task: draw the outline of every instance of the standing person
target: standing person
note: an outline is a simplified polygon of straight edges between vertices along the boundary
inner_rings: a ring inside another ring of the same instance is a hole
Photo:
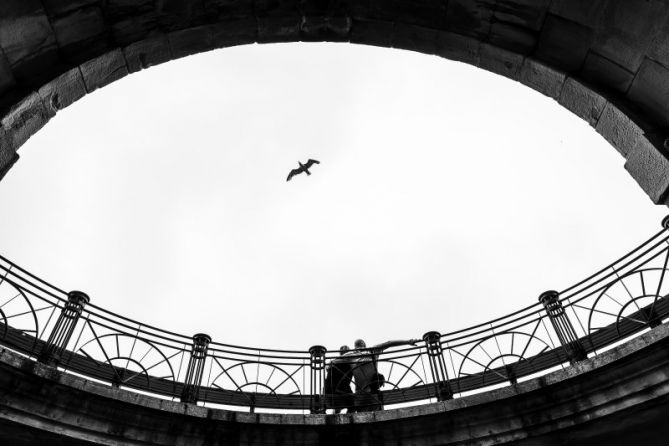
[[[351,352],[344,355],[352,358],[352,373],[355,380],[356,391],[355,394],[355,411],[360,412],[379,410],[383,410],[383,403],[380,388],[385,384],[385,377],[378,373],[378,368],[377,364],[379,354],[388,348],[397,346],[408,345],[416,345],[419,339],[402,340],[390,341],[367,348],[364,340],[358,339],[354,343],[355,349]]]
[[[350,350],[348,346],[344,345],[340,347],[340,357],[332,360],[328,366],[324,387],[324,393],[327,399],[329,394],[330,396],[335,414],[339,413],[343,408],[347,408],[347,413],[352,413],[354,406],[353,393],[350,386],[352,379],[350,357],[343,357]]]

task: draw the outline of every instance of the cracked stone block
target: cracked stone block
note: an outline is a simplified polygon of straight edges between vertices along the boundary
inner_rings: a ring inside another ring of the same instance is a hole
[[[640,138],[643,138],[643,130],[628,116],[621,110],[609,102],[606,105],[596,126],[596,130],[626,158],[627,158],[637,144]]]
[[[55,33],[61,53],[68,62],[76,65],[104,51],[107,46],[107,27],[101,9],[97,6],[77,9],[66,15],[58,18],[52,19],[51,23]]]
[[[607,102],[605,98],[598,93],[573,78],[567,78],[564,83],[558,101],[563,106],[586,121],[592,126],[596,126]]]
[[[38,93],[42,99],[46,111],[49,117],[53,117],[57,112],[77,101],[86,94],[86,89],[83,77],[79,68],[75,68],[54,79],[40,88]]]
[[[474,2],[470,0],[449,0],[447,7],[446,18],[446,25],[448,29],[459,33],[481,38],[488,36],[494,11],[496,6],[496,0],[482,0]]]
[[[97,89],[109,84],[127,75],[128,71],[125,59],[121,50],[117,49],[109,52],[92,60],[85,62],[80,66],[87,92],[90,93]]]
[[[662,153],[645,138],[641,137],[631,152],[629,158],[625,164],[625,168],[649,196],[654,203],[659,204],[666,200],[669,190],[669,160],[666,155]]]
[[[567,71],[573,71],[577,70],[581,67],[589,49],[593,34],[592,29],[579,24],[548,13],[535,53],[535,57],[551,64],[563,67]]]
[[[626,92],[634,78],[634,74],[616,63],[590,50],[585,60],[581,73],[584,79],[598,85],[602,85],[618,92]]]
[[[50,117],[44,106],[42,99],[37,92],[33,92],[22,100],[17,103],[1,118],[0,123],[5,132],[5,136],[9,142],[10,146],[16,150],[24,144],[30,137],[44,126],[49,121]]]
[[[508,78],[516,80],[521,66],[524,60],[523,56],[501,48],[485,43],[481,44],[479,67],[492,72],[499,74]]]
[[[522,83],[529,86],[545,95],[555,99],[559,98],[566,78],[565,74],[541,63],[532,59],[526,58],[523,63],[520,70],[519,79]]]
[[[434,55],[437,51],[437,39],[439,32],[432,29],[413,25],[407,25],[398,23],[394,28],[393,41],[393,46],[396,48],[417,51],[425,54]]]
[[[665,126],[669,126],[669,69],[658,63],[650,59],[645,59],[640,68],[636,76],[628,93],[628,98],[645,111],[650,114],[652,119]]]
[[[123,49],[123,51],[127,64],[129,73],[137,72],[143,69],[163,63],[172,59],[168,38],[166,34],[162,34],[157,36],[131,44]]]
[[[0,5],[0,44],[17,80],[25,79],[29,82],[35,78],[42,78],[48,75],[49,69],[58,63],[56,40],[47,16],[39,0],[1,0]]]
[[[352,21],[350,17],[323,17],[305,16],[302,21],[300,28],[302,41],[313,41],[348,42],[350,39],[350,33]]]
[[[257,40],[259,43],[276,42],[292,42],[298,40],[300,35],[302,22],[302,17],[298,16],[279,17],[269,16],[258,17],[257,24]]]
[[[549,5],[552,0],[499,0],[494,11],[494,16],[497,20],[529,29],[534,31],[538,31],[542,25]]]
[[[378,21],[364,21],[354,20],[352,25],[351,36],[351,43],[357,43],[383,47],[389,48],[393,46],[394,22]]]
[[[436,54],[440,56],[451,60],[458,61],[478,66],[480,59],[480,48],[481,44],[479,40],[474,38],[461,35],[449,32],[439,32],[437,39],[437,47]]]

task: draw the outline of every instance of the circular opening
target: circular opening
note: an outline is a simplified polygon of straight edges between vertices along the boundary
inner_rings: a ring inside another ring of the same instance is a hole
[[[521,85],[476,68],[410,52],[335,44],[289,44],[238,47],[191,57],[135,74],[90,95],[62,112],[22,148],[22,164],[4,179],[0,198],[6,218],[0,235],[7,256],[60,287],[85,290],[95,304],[138,320],[186,334],[204,331],[217,340],[236,344],[302,348],[321,343],[332,349],[361,337],[371,344],[389,339],[416,337],[433,328],[443,333],[496,317],[535,302],[540,291],[567,286],[617,257],[656,230],[663,211],[653,206],[618,164],[622,161],[598,134],[553,101]],[[286,183],[286,173],[311,157],[321,161],[308,177],[303,174]]]

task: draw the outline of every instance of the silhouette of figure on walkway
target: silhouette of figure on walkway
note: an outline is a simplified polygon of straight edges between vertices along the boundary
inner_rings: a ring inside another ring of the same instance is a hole
[[[415,345],[420,340],[416,339],[390,341],[367,348],[364,340],[358,339],[354,343],[355,349],[351,352],[347,353],[343,356],[351,358],[352,368],[352,372],[355,382],[355,406],[354,410],[357,412],[365,412],[383,409],[383,403],[382,396],[380,389],[385,383],[385,378],[382,374],[378,373],[378,360],[379,354],[388,348],[397,346],[408,345]]]
[[[311,175],[311,174],[308,169],[314,164],[320,164],[320,162],[316,160],[312,159],[310,159],[305,163],[307,164],[302,164],[302,163],[298,161],[298,163],[300,166],[299,168],[291,170],[287,178],[287,181],[290,181],[292,177],[303,172],[307,173],[307,175]]]
[[[335,415],[343,409],[346,408],[348,413],[353,412],[354,404],[353,392],[350,385],[352,380],[351,365],[351,359],[344,356],[350,350],[348,346],[344,345],[340,347],[340,357],[332,360],[329,365],[327,370],[324,387],[324,393],[327,398],[332,398]]]

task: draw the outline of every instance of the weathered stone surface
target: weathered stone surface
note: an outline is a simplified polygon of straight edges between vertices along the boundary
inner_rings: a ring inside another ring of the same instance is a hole
[[[643,138],[643,130],[628,116],[616,106],[609,102],[606,105],[596,126],[596,130],[608,141],[626,158],[638,144],[639,140]]]
[[[518,74],[524,58],[518,54],[485,43],[481,45],[479,67],[487,70],[515,80],[518,78]]]
[[[169,61],[173,58],[170,47],[167,35],[161,34],[152,38],[140,41],[132,44],[124,48],[123,51],[127,64],[129,73],[132,73],[156,65]]]
[[[520,70],[519,80],[524,84],[529,86],[538,91],[552,98],[557,99],[559,98],[566,78],[565,74],[532,59],[526,58],[523,63]]]
[[[350,33],[353,20],[349,17],[306,16],[304,16],[301,22],[300,29],[300,40],[305,41],[315,41],[346,42],[350,41]]]
[[[490,44],[524,55],[531,53],[534,49],[536,45],[537,39],[536,33],[523,27],[512,24],[501,22],[494,22],[491,26],[488,41]]]
[[[496,5],[496,0],[482,0],[475,2],[468,0],[449,0],[447,7],[446,24],[449,29],[459,33],[476,37],[485,37],[489,34],[493,12]]]
[[[92,6],[100,6],[103,2],[100,0],[71,0],[67,1],[59,0],[41,0],[44,8],[51,18],[69,14],[79,9],[83,9]],[[109,0],[113,2],[115,0]]]
[[[398,21],[399,17],[403,23],[407,25],[414,25],[429,28],[443,28],[445,23],[446,9],[446,2],[442,0],[370,0],[369,5],[369,17],[380,20],[389,21]]]
[[[358,43],[386,47],[392,47],[393,43],[394,27],[394,23],[381,21],[362,21],[354,20],[352,24],[351,35],[350,41],[353,43]]]
[[[158,34],[164,34],[158,28],[158,19],[156,14],[148,13],[138,17],[132,16],[119,19],[111,25],[111,35],[114,42],[118,45],[123,46],[131,44]]]
[[[593,128],[597,123],[607,103],[606,98],[576,80],[572,78],[567,78],[564,83],[558,102],[566,108],[589,123]]]
[[[480,41],[474,38],[461,35],[449,32],[440,32],[437,37],[437,47],[436,54],[442,57],[453,60],[467,63],[478,66],[480,59]]]
[[[48,83],[43,86],[38,92],[44,104],[45,109],[49,117],[53,117],[57,112],[70,105],[82,97],[86,94],[86,87],[84,83],[83,77],[79,68],[75,68],[67,72]]]
[[[258,33],[257,38],[258,42],[285,42],[298,41],[301,34],[302,17],[298,16],[282,17],[266,16],[257,18]]]
[[[432,29],[418,26],[397,24],[394,28],[393,45],[395,48],[412,50],[431,55],[437,53],[437,42],[438,32]]]
[[[558,16],[548,14],[540,36],[537,49],[534,56],[553,65],[561,66],[565,71],[574,71],[580,68],[585,58],[593,38],[593,30],[577,23],[566,20]]]
[[[540,30],[546,15],[548,6],[552,0],[499,0],[494,11],[494,18],[498,21],[514,25],[536,31]]]
[[[51,23],[62,55],[67,62],[76,65],[87,60],[103,51],[107,46],[107,38],[108,34],[103,15],[102,10],[99,6],[92,6],[84,8],[77,9],[65,15],[52,19]]]
[[[660,204],[666,200],[669,192],[669,159],[655,147],[645,138],[639,138],[637,144],[631,151],[625,164],[625,168],[655,203]]]
[[[47,16],[39,0],[1,0],[0,5],[0,45],[3,49],[6,57],[13,69],[16,78],[30,81],[34,79],[38,81],[44,79],[44,74],[40,73],[45,65],[55,65],[58,61],[56,40]]]
[[[550,5],[549,10],[551,14],[557,15],[565,19],[590,27],[596,27],[598,25],[611,3],[609,0],[591,0],[587,1],[577,0],[553,0]]]
[[[634,73],[627,70],[613,61],[606,58],[590,50],[586,58],[581,72],[584,79],[594,84],[600,84],[607,88],[623,93],[627,91],[634,77]]]
[[[12,107],[8,113],[0,119],[0,123],[3,129],[6,133],[6,137],[11,147],[16,150],[20,147],[35,133],[44,126],[49,119],[49,115],[43,104],[42,99],[38,93],[34,92]]]
[[[652,120],[662,125],[669,125],[669,69],[662,65],[650,59],[645,59],[640,68],[634,80],[628,93],[628,97],[641,108],[649,114]]]
[[[16,83],[11,67],[2,50],[0,47],[0,96],[8,91],[14,87]]]
[[[128,74],[128,69],[122,51],[118,49],[105,54],[81,65],[81,70],[88,94],[89,93],[121,78]]]
[[[209,27],[211,48],[220,48],[238,45],[253,43],[257,41],[257,21],[253,18],[245,18],[247,19],[232,20],[218,23]]]
[[[11,168],[18,160],[19,156],[11,145],[7,142],[5,132],[0,129],[0,180],[2,180],[7,173]]]

